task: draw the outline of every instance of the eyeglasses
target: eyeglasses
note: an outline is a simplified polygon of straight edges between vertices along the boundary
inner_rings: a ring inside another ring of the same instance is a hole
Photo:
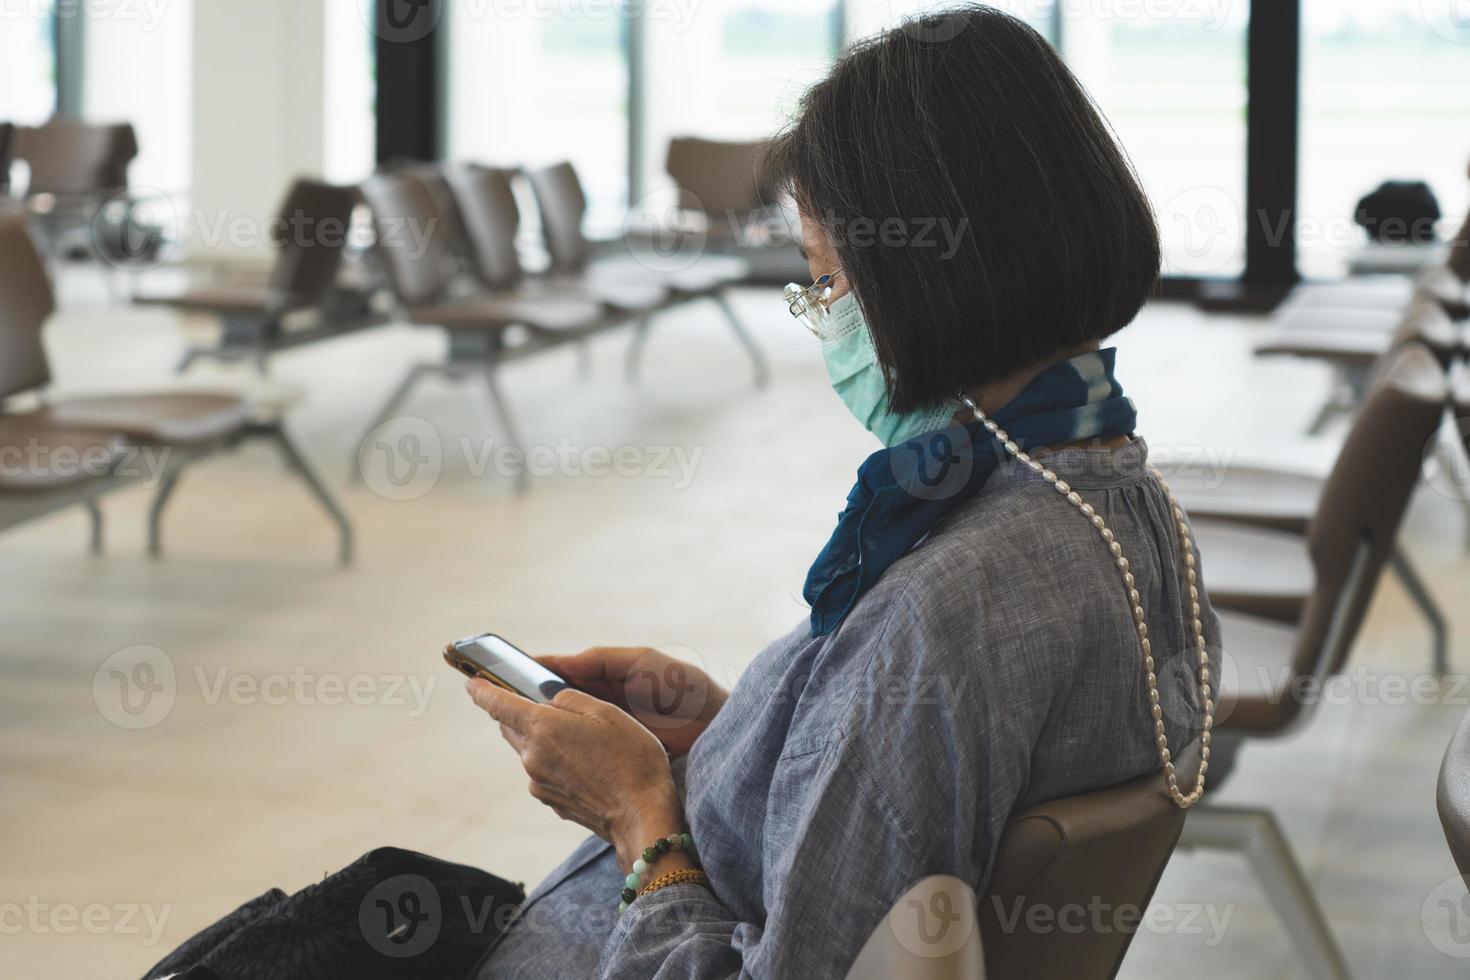
[[[791,283],[786,286],[783,294],[791,314],[811,333],[821,340],[825,337],[827,323],[830,317],[829,298],[833,290],[835,278],[842,274],[840,269],[816,279],[810,286],[804,287],[796,283]]]

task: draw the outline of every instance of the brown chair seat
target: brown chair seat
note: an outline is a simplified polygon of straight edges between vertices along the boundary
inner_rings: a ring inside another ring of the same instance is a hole
[[[1200,519],[1193,521],[1194,536],[1206,569],[1211,602],[1218,609],[1229,609],[1294,624],[1315,587],[1315,576],[1305,536],[1294,533],[1247,526],[1225,521]]]
[[[171,392],[89,396],[60,400],[45,409],[45,419],[59,427],[112,430],[134,439],[178,445],[208,443],[232,434],[250,421],[253,408],[248,400],[235,395],[200,392]]]
[[[58,428],[37,415],[0,417],[0,491],[47,491],[105,477],[126,453],[126,442],[119,433],[100,430]]]
[[[653,312],[665,304],[669,295],[668,289],[656,282],[605,280],[591,280],[578,277],[553,275],[522,280],[517,291],[531,297],[556,298],[601,304],[625,313]]]
[[[1286,530],[1302,530],[1316,509],[1325,479],[1311,474],[1261,467],[1231,465],[1217,482],[1213,478],[1194,474],[1165,473],[1177,500],[1193,519],[1217,517],[1262,526],[1273,526]]]
[[[592,329],[603,320],[603,310],[594,304],[562,300],[481,297],[472,298],[412,309],[409,316],[413,323],[441,326],[453,330],[491,330],[518,324],[541,330],[563,333]]]
[[[1216,717],[1219,728],[1248,732],[1273,733],[1281,730],[1284,715],[1294,714],[1297,706],[1290,704],[1291,686],[1297,676],[1293,666],[1299,632],[1293,627],[1246,614],[1220,609],[1219,614],[1224,659]]]
[[[1451,740],[1442,762],[1438,780],[1437,808],[1448,845],[1460,873],[1470,883],[1470,714],[1468,714]]]
[[[1258,355],[1281,355],[1330,360],[1350,366],[1369,368],[1390,348],[1391,330],[1375,331],[1350,329],[1336,330],[1313,328],[1289,328],[1281,331],[1271,338],[1256,345],[1254,352]]]
[[[246,314],[267,311],[278,294],[267,282],[198,287],[176,295],[162,296],[140,296],[133,301],[138,305],[164,305],[189,311],[230,314]]]

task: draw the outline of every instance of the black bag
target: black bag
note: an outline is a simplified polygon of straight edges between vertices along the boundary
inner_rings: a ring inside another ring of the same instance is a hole
[[[257,897],[190,939],[147,973],[144,980],[160,980],[177,974],[178,980],[463,980],[506,927],[525,896],[523,887],[482,871],[395,848],[373,850],[347,868],[289,897],[277,888]]]
[[[1356,220],[1374,242],[1400,243],[1428,245],[1434,243],[1438,236],[1435,226],[1441,217],[1440,207],[1430,187],[1422,181],[1387,181],[1359,201],[1356,210]]]

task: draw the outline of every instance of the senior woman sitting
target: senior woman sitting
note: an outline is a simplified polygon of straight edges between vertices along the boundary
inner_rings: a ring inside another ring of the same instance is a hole
[[[1103,340],[1133,320],[1156,281],[1160,258],[1157,230],[1136,176],[1088,97],[1046,41],[1020,21],[986,7],[968,6],[912,21],[852,50],[805,96],[798,119],[776,142],[766,167],[798,204],[814,285],[787,291],[793,313],[817,335],[835,392],[885,447],[864,461],[833,534],[805,580],[811,615],[759,655],[728,694],[687,666],[684,683],[703,695],[661,716],[654,700],[631,698],[630,675],[672,665],[653,650],[601,649],[542,661],[577,685],[543,706],[474,680],[469,691],[520,755],[537,799],[595,833],[527,899],[518,922],[478,965],[477,978],[841,977],[894,901],[923,876],[955,875],[984,893],[1003,826],[1016,809],[1164,769],[1177,804],[1189,806],[1202,792],[1209,747],[1198,770],[1174,772],[1170,753],[1210,726],[1210,649],[1218,642],[1185,518],[1155,474]]]

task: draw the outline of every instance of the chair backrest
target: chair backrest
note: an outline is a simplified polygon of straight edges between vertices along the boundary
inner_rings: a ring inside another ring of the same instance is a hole
[[[1462,876],[1470,885],[1470,714],[1467,714],[1449,744],[1440,769],[1437,791],[1437,807],[1442,827],[1453,858]]]
[[[582,223],[587,204],[581,183],[571,162],[563,162],[542,169],[526,171],[539,209],[544,238],[552,269],[558,272],[572,272],[584,268],[590,256],[592,248],[582,232]]]
[[[408,173],[376,174],[361,185],[360,190],[372,213],[377,242],[375,251],[381,262],[390,287],[401,303],[410,308],[432,304],[443,299],[450,289],[449,250],[441,228],[442,217],[433,193],[420,178]]]
[[[355,189],[303,178],[293,183],[281,208],[279,226],[275,229],[273,243],[279,251],[271,285],[288,308],[303,307],[319,303],[335,285],[345,252],[354,209],[360,199]]]
[[[15,125],[5,122],[0,122],[0,195],[8,193],[10,184],[10,177],[13,160]]]
[[[1136,919],[1129,928],[1118,928],[1132,909],[1145,910],[1181,834],[1187,814],[1168,797],[1162,774],[1148,774],[1119,785],[1031,807],[1011,819],[1002,835],[987,895],[980,900],[980,917],[987,974],[993,980],[1040,976],[1093,980],[1115,977],[1131,942]],[[1081,931],[1027,929],[1025,909],[1039,907],[1069,925],[1092,903],[1099,903],[1109,915],[1101,930],[1095,931],[1090,913]],[[1191,771],[1197,748],[1187,748],[1181,753],[1181,768]]]
[[[1448,380],[1441,364],[1426,347],[1411,341],[1394,352],[1361,408],[1326,481],[1308,532],[1308,545],[1316,582],[1302,614],[1294,667],[1299,675],[1321,677],[1341,670],[1385,564],[1391,556],[1402,519],[1421,476],[1425,453],[1443,421],[1448,403]],[[1279,706],[1281,724],[1291,721],[1303,706],[1303,698],[1282,698]]]
[[[745,214],[763,209],[766,205],[757,177],[759,163],[770,145],[768,140],[745,142],[725,142],[689,137],[671,139],[665,168],[680,190],[680,208],[703,211],[711,215]]]
[[[864,945],[848,974],[848,980],[983,980],[1022,980],[1033,977],[1065,977],[1069,980],[1107,980],[1115,976],[1184,826],[1186,814],[1168,797],[1162,775],[1154,772],[1112,787],[1030,807],[1011,818],[1002,834],[987,894],[977,900],[967,884],[949,876],[924,879],[903,895]],[[1192,745],[1183,753],[1192,767],[1199,751]],[[1093,912],[1103,910],[1102,922]]]
[[[516,247],[520,216],[513,185],[514,170],[465,164],[446,166],[444,176],[456,199],[475,274],[486,287],[497,289],[513,285],[522,278],[524,272]]]
[[[1450,299],[1448,295],[1434,293],[1420,288],[1403,312],[1391,338],[1389,350],[1394,350],[1408,343],[1416,342],[1424,345],[1438,358],[1442,365],[1448,366],[1458,354],[1462,345],[1462,330],[1452,317],[1450,310]],[[1375,367],[1374,380],[1382,376],[1393,362],[1391,358],[1384,357]]]
[[[42,342],[42,329],[55,307],[49,274],[29,231],[26,215],[22,212],[0,215],[0,399],[48,384],[50,380],[49,368]]]
[[[118,191],[128,187],[127,170],[138,151],[136,135],[131,123],[91,124],[68,118],[58,117],[38,127],[23,128],[17,131],[15,154],[29,165],[30,177],[27,194],[89,195]]]

